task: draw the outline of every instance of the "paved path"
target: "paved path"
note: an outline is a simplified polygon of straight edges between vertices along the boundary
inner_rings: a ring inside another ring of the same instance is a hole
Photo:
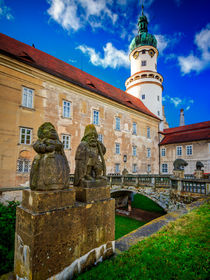
[[[195,202],[189,205],[186,210],[182,211],[172,212],[156,219],[135,230],[128,234],[116,240],[115,244],[116,250],[116,254],[120,254],[124,251],[128,250],[131,246],[136,244],[137,242],[141,241],[145,238],[150,236],[158,231],[164,226],[169,223],[169,222],[174,221],[184,214],[185,214],[198,207],[203,204],[206,200],[207,199],[202,199],[200,200]]]

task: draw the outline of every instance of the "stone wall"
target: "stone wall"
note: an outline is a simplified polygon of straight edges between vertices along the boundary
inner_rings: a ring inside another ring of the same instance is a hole
[[[17,214],[15,244],[15,272],[17,279],[34,280],[59,279],[71,279],[74,275],[83,271],[112,255],[115,249],[114,245],[115,233],[115,204],[114,199],[107,198],[89,203],[84,203],[75,201],[75,190],[69,189],[70,190],[40,192],[36,191],[24,190],[22,205],[17,208]]]

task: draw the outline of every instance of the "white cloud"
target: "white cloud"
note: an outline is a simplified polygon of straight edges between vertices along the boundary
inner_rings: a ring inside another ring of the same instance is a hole
[[[65,29],[69,31],[74,30],[72,31],[77,31],[88,23],[94,28],[103,27],[102,21],[109,20],[114,25],[118,19],[118,15],[112,12],[111,7],[110,9],[110,4],[112,4],[112,0],[47,0],[50,6],[47,12],[51,17],[54,20],[59,24]]]
[[[157,40],[157,47],[160,53],[163,53],[164,50],[168,48],[173,48],[173,46],[177,44],[180,40],[182,36],[182,33],[180,32],[176,33],[174,33],[173,36],[170,35],[156,34],[155,37]]]
[[[178,58],[178,62],[181,69],[181,71],[183,75],[188,74],[192,71],[194,71],[198,73],[207,68],[210,67],[210,22],[207,26],[198,33],[195,36],[194,42],[196,46],[199,53],[199,55],[195,55],[192,51],[188,56],[179,56]]]
[[[4,0],[0,0],[0,18],[2,17],[6,17],[7,20],[11,20],[14,19],[13,14],[12,16],[11,9],[7,6],[5,5]]]
[[[185,98],[181,99],[180,97],[172,97],[168,95],[165,95],[163,98],[163,100],[164,102],[173,104],[175,107],[176,108],[181,107],[188,111],[191,107],[194,102],[194,100],[193,99]]]
[[[92,64],[96,66],[101,66],[104,68],[110,67],[116,69],[114,68],[123,67],[130,67],[130,61],[129,63],[128,53],[122,50],[117,50],[109,41],[103,49],[104,51],[104,57],[101,57],[101,54],[96,52],[97,51],[93,48],[89,47],[85,45],[81,45],[76,48],[80,50],[85,54],[88,55]]]

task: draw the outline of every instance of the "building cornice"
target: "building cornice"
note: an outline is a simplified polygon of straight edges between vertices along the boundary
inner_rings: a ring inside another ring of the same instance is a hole
[[[140,82],[130,86],[126,89],[126,92],[130,89],[136,86],[143,84],[154,84],[160,86],[163,91],[163,87],[160,83],[151,81],[142,81],[144,82]]]

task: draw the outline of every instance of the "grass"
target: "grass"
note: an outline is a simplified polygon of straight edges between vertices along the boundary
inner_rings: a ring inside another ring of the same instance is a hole
[[[132,219],[131,218],[117,215],[115,215],[115,239],[117,239],[136,229],[139,227],[140,227],[146,223]]]
[[[140,194],[136,194],[135,196],[134,194],[134,199],[132,203],[132,208],[137,208],[148,211],[160,213],[165,214],[165,211],[157,204],[150,199],[145,196],[144,196]]]
[[[204,205],[165,227],[161,231],[133,246],[126,252],[102,263],[95,267],[91,270],[79,276],[77,280],[91,280],[95,279],[100,280],[110,280],[114,279],[121,280],[176,280],[201,280],[210,279],[210,267],[209,263],[210,255],[209,237],[210,233],[210,208],[208,203]]]

